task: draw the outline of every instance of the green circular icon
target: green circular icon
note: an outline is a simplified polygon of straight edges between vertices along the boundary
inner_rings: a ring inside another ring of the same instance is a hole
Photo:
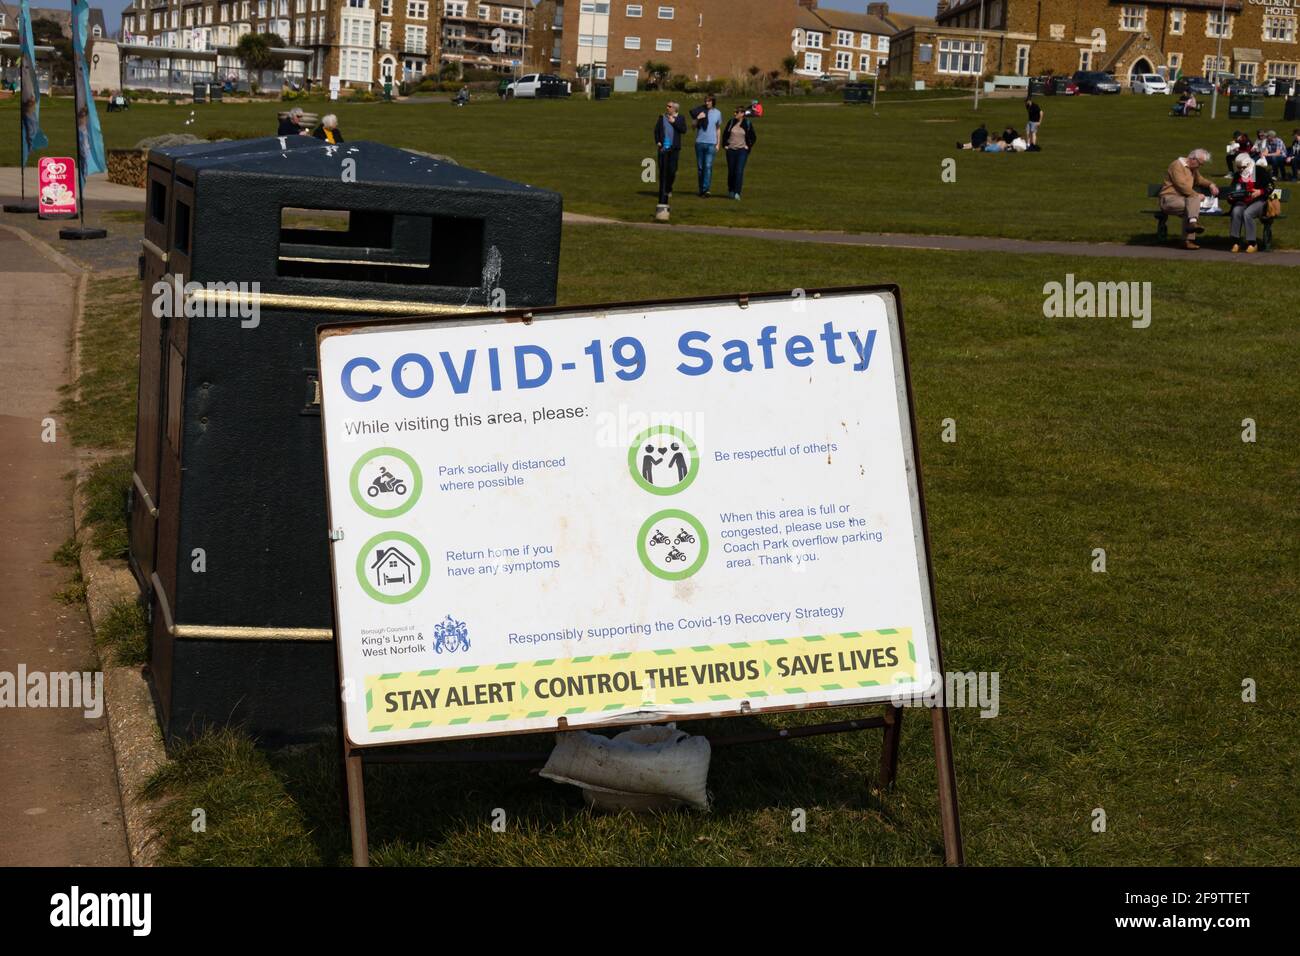
[[[388,604],[400,604],[411,600],[423,590],[430,576],[430,560],[426,550],[416,538],[403,532],[389,531],[374,536],[362,547],[356,562],[357,577],[364,591],[375,600]],[[397,544],[380,548],[381,542],[397,541],[407,546],[421,564],[417,577],[411,554]],[[405,591],[387,592],[380,589],[403,584],[411,585]]]
[[[662,495],[677,494],[691,485],[699,472],[699,457],[695,442],[681,429],[670,426],[656,426],[646,429],[637,435],[628,450],[628,466],[630,474],[641,488],[653,494]],[[656,469],[666,458],[670,468],[676,467],[678,473],[675,480],[669,478],[662,484],[655,483]],[[662,446],[646,440],[658,435],[666,436]],[[685,455],[680,447],[672,447],[676,444],[685,444]],[[689,455],[689,466],[685,464]]]
[[[382,447],[370,450],[359,458],[352,468],[349,481],[350,491],[355,503],[365,512],[378,518],[393,518],[404,514],[414,506],[422,491],[422,473],[414,458],[405,452],[393,447]],[[362,471],[368,463],[379,457],[390,457],[398,459],[409,469],[411,488],[407,488],[406,482],[390,473],[382,466],[379,474],[362,488],[361,481]],[[398,502],[394,507],[384,508],[370,502],[390,497]]]
[[[673,581],[685,579],[696,573],[706,561],[709,548],[708,535],[699,520],[685,511],[668,509],[652,515],[641,525],[637,540],[638,553],[644,567],[658,578]]]

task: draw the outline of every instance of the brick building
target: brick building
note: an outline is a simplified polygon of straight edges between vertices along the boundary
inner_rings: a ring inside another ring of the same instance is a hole
[[[1270,78],[1294,81],[1300,72],[1300,50],[1297,41],[1300,0],[1180,0],[1138,3],[1115,0],[983,0],[984,22],[979,22],[981,0],[967,0],[954,4],[939,0],[934,27],[916,26],[896,35],[891,45],[889,75],[925,81],[929,85],[972,81],[979,74],[1016,75],[1061,74],[1086,69],[1109,71],[1125,86],[1134,74],[1148,71],[1202,76],[1223,70],[1258,83]],[[1221,39],[1222,56],[1215,64]]]
[[[589,0],[555,0],[554,15],[549,32],[553,39],[550,69],[568,76],[581,75],[589,67],[597,80],[620,76],[644,76],[644,64],[649,61],[667,63],[671,74],[684,75],[694,80],[746,77],[753,66],[763,73],[781,69],[782,60],[789,55],[799,7],[794,0]]]
[[[171,50],[193,50],[199,54],[192,62],[173,58],[172,65],[184,70],[201,68],[215,59],[217,76],[243,67],[234,49],[241,36],[250,33],[276,33],[296,56],[286,63],[286,76],[302,76],[320,84],[337,75],[344,86],[363,88],[388,82],[416,81],[447,63],[510,72],[514,60],[524,58],[524,35],[533,9],[529,0],[507,3],[472,0],[136,0],[123,11],[123,40],[134,47],[144,45]]]
[[[850,79],[885,71],[888,63],[890,41],[895,34],[906,28],[935,23],[929,18],[891,13],[887,3],[868,3],[865,14],[819,7],[817,0],[799,0],[793,50],[799,62],[794,73],[805,76],[829,76]]]

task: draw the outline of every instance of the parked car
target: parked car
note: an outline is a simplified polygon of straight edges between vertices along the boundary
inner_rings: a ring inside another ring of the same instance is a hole
[[[1198,96],[1208,96],[1214,94],[1214,85],[1203,77],[1197,76],[1182,76],[1174,83],[1173,92],[1178,93],[1189,92]]]
[[[1222,92],[1228,95],[1254,95],[1255,90],[1255,86],[1248,81],[1240,79],[1233,79],[1226,84]]]
[[[1110,94],[1120,94],[1121,86],[1111,74],[1100,71],[1076,71],[1073,76],[1073,80],[1077,85],[1080,93],[1097,95]]]
[[[566,96],[571,95],[571,86],[568,82],[553,74],[530,73],[522,76],[517,80],[508,84],[505,93],[505,98],[536,98]]]
[[[1079,95],[1080,90],[1077,84],[1071,77],[1063,76],[1057,76],[1052,79],[1050,90],[1053,95]]]
[[[1148,74],[1135,74],[1131,79],[1131,88],[1134,94],[1149,95],[1168,95],[1170,91],[1169,85],[1162,75],[1146,73]]]

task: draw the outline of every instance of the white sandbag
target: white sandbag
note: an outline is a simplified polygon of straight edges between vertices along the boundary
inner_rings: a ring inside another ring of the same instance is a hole
[[[558,734],[556,746],[540,774],[547,779],[578,786],[585,791],[641,798],[648,796],[666,797],[701,810],[708,809],[707,778],[711,749],[707,738],[689,735],[671,725],[648,726],[627,730],[612,738],[582,731]],[[659,805],[659,801],[641,799],[615,800],[588,794],[588,802],[601,807],[621,806],[631,809],[647,809]]]

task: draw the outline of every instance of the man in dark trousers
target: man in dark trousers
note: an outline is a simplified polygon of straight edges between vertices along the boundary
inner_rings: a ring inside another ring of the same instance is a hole
[[[679,115],[679,104],[675,102],[668,102],[665,113],[657,118],[654,131],[654,136],[658,152],[659,206],[667,206],[671,195],[676,174],[682,142],[687,131],[685,119]]]

